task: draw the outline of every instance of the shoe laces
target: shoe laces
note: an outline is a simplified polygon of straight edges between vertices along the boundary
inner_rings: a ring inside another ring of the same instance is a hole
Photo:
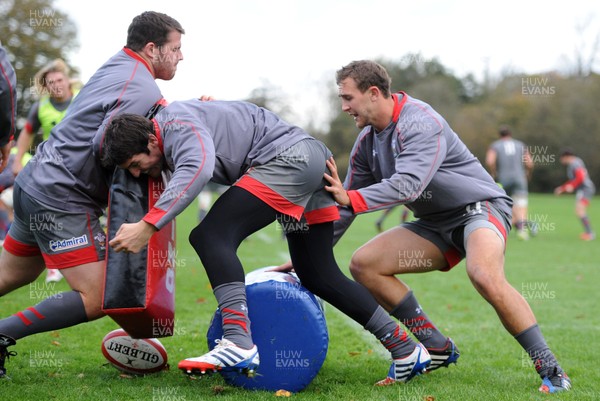
[[[215,349],[220,348],[224,348],[229,346],[233,346],[236,345],[232,342],[224,338],[222,339],[215,339],[215,343],[216,343]]]
[[[562,387],[563,383],[562,384],[563,377],[564,379],[563,371],[561,370],[556,366],[549,371],[546,376],[552,384],[553,386],[558,387]]]
[[[13,357],[17,355],[17,352],[15,351],[6,351],[8,350],[4,347],[0,347],[0,367],[2,367],[4,363],[4,361],[9,359],[12,355]]]

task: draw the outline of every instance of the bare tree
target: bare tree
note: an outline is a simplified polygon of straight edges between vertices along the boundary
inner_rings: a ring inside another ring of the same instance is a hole
[[[595,19],[593,15],[589,15],[582,21],[576,24],[575,29],[579,40],[575,47],[574,54],[574,70],[575,76],[582,77],[588,76],[593,70],[600,47],[600,31],[596,32],[591,41],[586,38],[586,34],[594,29],[593,24]]]
[[[77,31],[75,26],[67,15],[55,9],[53,5],[54,0],[0,0],[0,36],[3,45],[8,51],[17,75],[17,83],[18,99],[17,108],[19,117],[25,117],[30,107],[37,97],[33,83],[35,73],[50,61],[56,58],[62,58],[70,65],[67,58],[70,51],[78,47],[76,39]]]

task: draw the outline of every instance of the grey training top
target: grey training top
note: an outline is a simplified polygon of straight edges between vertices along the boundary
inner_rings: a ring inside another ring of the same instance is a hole
[[[582,159],[578,157],[574,157],[573,161],[567,165],[567,176],[569,180],[568,183],[573,185],[575,191],[583,190],[586,196],[590,197],[594,195],[596,189],[594,183],[590,178],[584,163]]]
[[[112,117],[125,112],[145,115],[162,96],[148,65],[141,57],[125,47],[104,64],[91,78],[74,99],[63,120],[52,129],[49,139],[39,145],[34,156],[15,179],[18,185],[29,195],[44,203],[58,206],[67,211],[90,212],[98,216],[107,205],[111,172],[101,167],[100,159],[101,145],[105,127]]]
[[[196,197],[209,180],[225,185],[232,185],[251,167],[265,164],[297,142],[312,137],[303,130],[286,122],[270,111],[250,103],[239,101],[202,101],[193,98],[192,100],[172,102],[155,116],[155,131],[164,156],[165,168],[173,173],[164,192],[144,219],[159,229],[185,209]]]
[[[479,161],[468,149],[444,119],[428,104],[400,92],[394,95],[395,105],[392,122],[380,133],[371,126],[367,126],[360,132],[351,152],[348,170],[344,185],[351,199],[352,208],[340,208],[341,219],[335,223],[334,244],[341,237],[357,214],[388,208],[393,205],[404,204],[412,211],[415,217],[435,221],[442,221],[474,202],[500,198],[505,200],[505,212],[511,214],[512,201],[495,182]]]
[[[511,138],[497,140],[490,145],[490,148],[496,152],[496,170],[497,180],[502,183],[511,182],[521,180],[527,175],[524,166],[524,157],[526,153],[526,147],[524,143],[518,140]]]

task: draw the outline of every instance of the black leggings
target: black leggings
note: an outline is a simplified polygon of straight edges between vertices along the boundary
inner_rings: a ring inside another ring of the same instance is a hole
[[[246,237],[272,223],[278,216],[278,212],[256,197],[245,190],[234,186],[220,196],[201,223],[190,232],[189,240],[199,256],[209,278],[212,288],[231,282],[244,282],[245,278],[243,267],[236,253],[239,246]],[[303,286],[347,315],[364,327],[379,305],[365,287],[350,279],[341,272],[335,260],[333,250],[333,222],[309,225],[308,230],[286,233],[291,260],[295,270]]]

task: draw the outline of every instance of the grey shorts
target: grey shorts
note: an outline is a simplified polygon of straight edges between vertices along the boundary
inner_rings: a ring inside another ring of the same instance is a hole
[[[589,204],[595,193],[595,189],[591,188],[583,188],[576,190],[575,193],[576,200],[582,202],[587,205]]]
[[[528,194],[528,185],[527,181],[525,177],[515,177],[515,178],[503,180],[500,182],[503,188],[508,195],[512,197],[526,197]]]
[[[325,162],[331,155],[329,149],[319,141],[311,139],[307,139],[299,142],[282,151],[274,158],[263,165],[250,168],[234,185],[245,189],[281,213],[300,220],[303,216],[308,224],[315,224],[334,221],[339,219],[339,213],[332,195],[324,189],[325,185],[329,185],[323,177],[324,172],[328,172]]]
[[[31,256],[42,255],[47,268],[58,269],[104,260],[106,251],[106,235],[99,221],[99,217],[89,213],[79,213],[61,210],[55,207],[40,203],[23,191],[16,183],[14,189],[14,219],[4,244],[5,250],[17,256]]]
[[[492,230],[505,242],[511,227],[511,214],[502,210],[510,211],[510,207],[501,200],[494,199],[470,204],[445,220],[433,221],[422,219],[405,223],[402,226],[435,244],[444,255],[449,266],[441,271],[448,271],[462,260],[466,255],[465,244],[468,237],[473,231],[479,228],[488,228]]]

